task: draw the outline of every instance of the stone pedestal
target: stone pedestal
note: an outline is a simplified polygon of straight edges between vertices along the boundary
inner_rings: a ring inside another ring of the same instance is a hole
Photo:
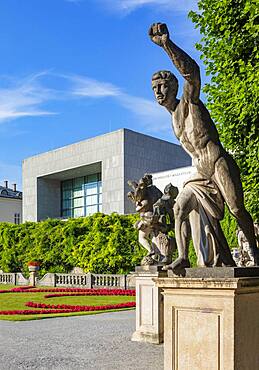
[[[164,324],[163,317],[163,298],[160,287],[156,287],[153,279],[167,276],[166,272],[163,272],[161,267],[155,266],[141,266],[136,268],[135,278],[136,280],[136,330],[132,336],[132,341],[141,341],[155,344],[159,344],[163,342],[163,328]]]
[[[37,272],[33,271],[31,273],[30,271],[29,280],[29,285],[34,287],[36,286],[37,276]]]
[[[38,270],[39,270],[39,266],[31,265],[28,266],[29,270],[29,284],[34,287],[36,286]]]
[[[163,288],[164,302],[164,352],[164,370],[252,370],[259,369],[259,278],[255,277],[222,278],[171,278],[155,278],[157,288]]]

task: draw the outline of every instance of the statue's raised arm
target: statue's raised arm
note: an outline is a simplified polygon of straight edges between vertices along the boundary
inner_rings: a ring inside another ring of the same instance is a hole
[[[155,23],[150,27],[149,31],[149,35],[152,41],[164,49],[181,75],[185,78],[186,82],[184,86],[184,97],[185,99],[194,103],[198,102],[200,93],[200,88],[201,84],[200,77],[200,71],[199,67],[195,61],[186,53],[180,48],[176,45],[170,40],[169,32],[166,24],[162,23]]]

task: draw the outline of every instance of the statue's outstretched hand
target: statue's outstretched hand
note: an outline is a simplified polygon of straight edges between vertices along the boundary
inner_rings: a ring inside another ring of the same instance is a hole
[[[167,27],[165,23],[155,23],[150,27],[149,31],[149,35],[152,41],[156,44],[162,47],[165,46],[165,45],[169,39],[169,32]]]

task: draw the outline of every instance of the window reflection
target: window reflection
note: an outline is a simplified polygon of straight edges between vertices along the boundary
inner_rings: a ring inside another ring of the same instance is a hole
[[[102,190],[101,173],[97,173],[86,176],[68,180],[62,182],[61,185],[62,200],[61,209],[61,216],[66,218],[71,217],[80,217],[93,214],[94,213],[102,211]]]

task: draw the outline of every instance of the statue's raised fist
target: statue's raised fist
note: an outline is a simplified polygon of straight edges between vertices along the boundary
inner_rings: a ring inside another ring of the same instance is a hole
[[[164,46],[166,44],[169,39],[169,32],[167,27],[166,24],[162,23],[155,23],[150,27],[149,31],[149,35],[152,41],[158,45],[160,46]]]

